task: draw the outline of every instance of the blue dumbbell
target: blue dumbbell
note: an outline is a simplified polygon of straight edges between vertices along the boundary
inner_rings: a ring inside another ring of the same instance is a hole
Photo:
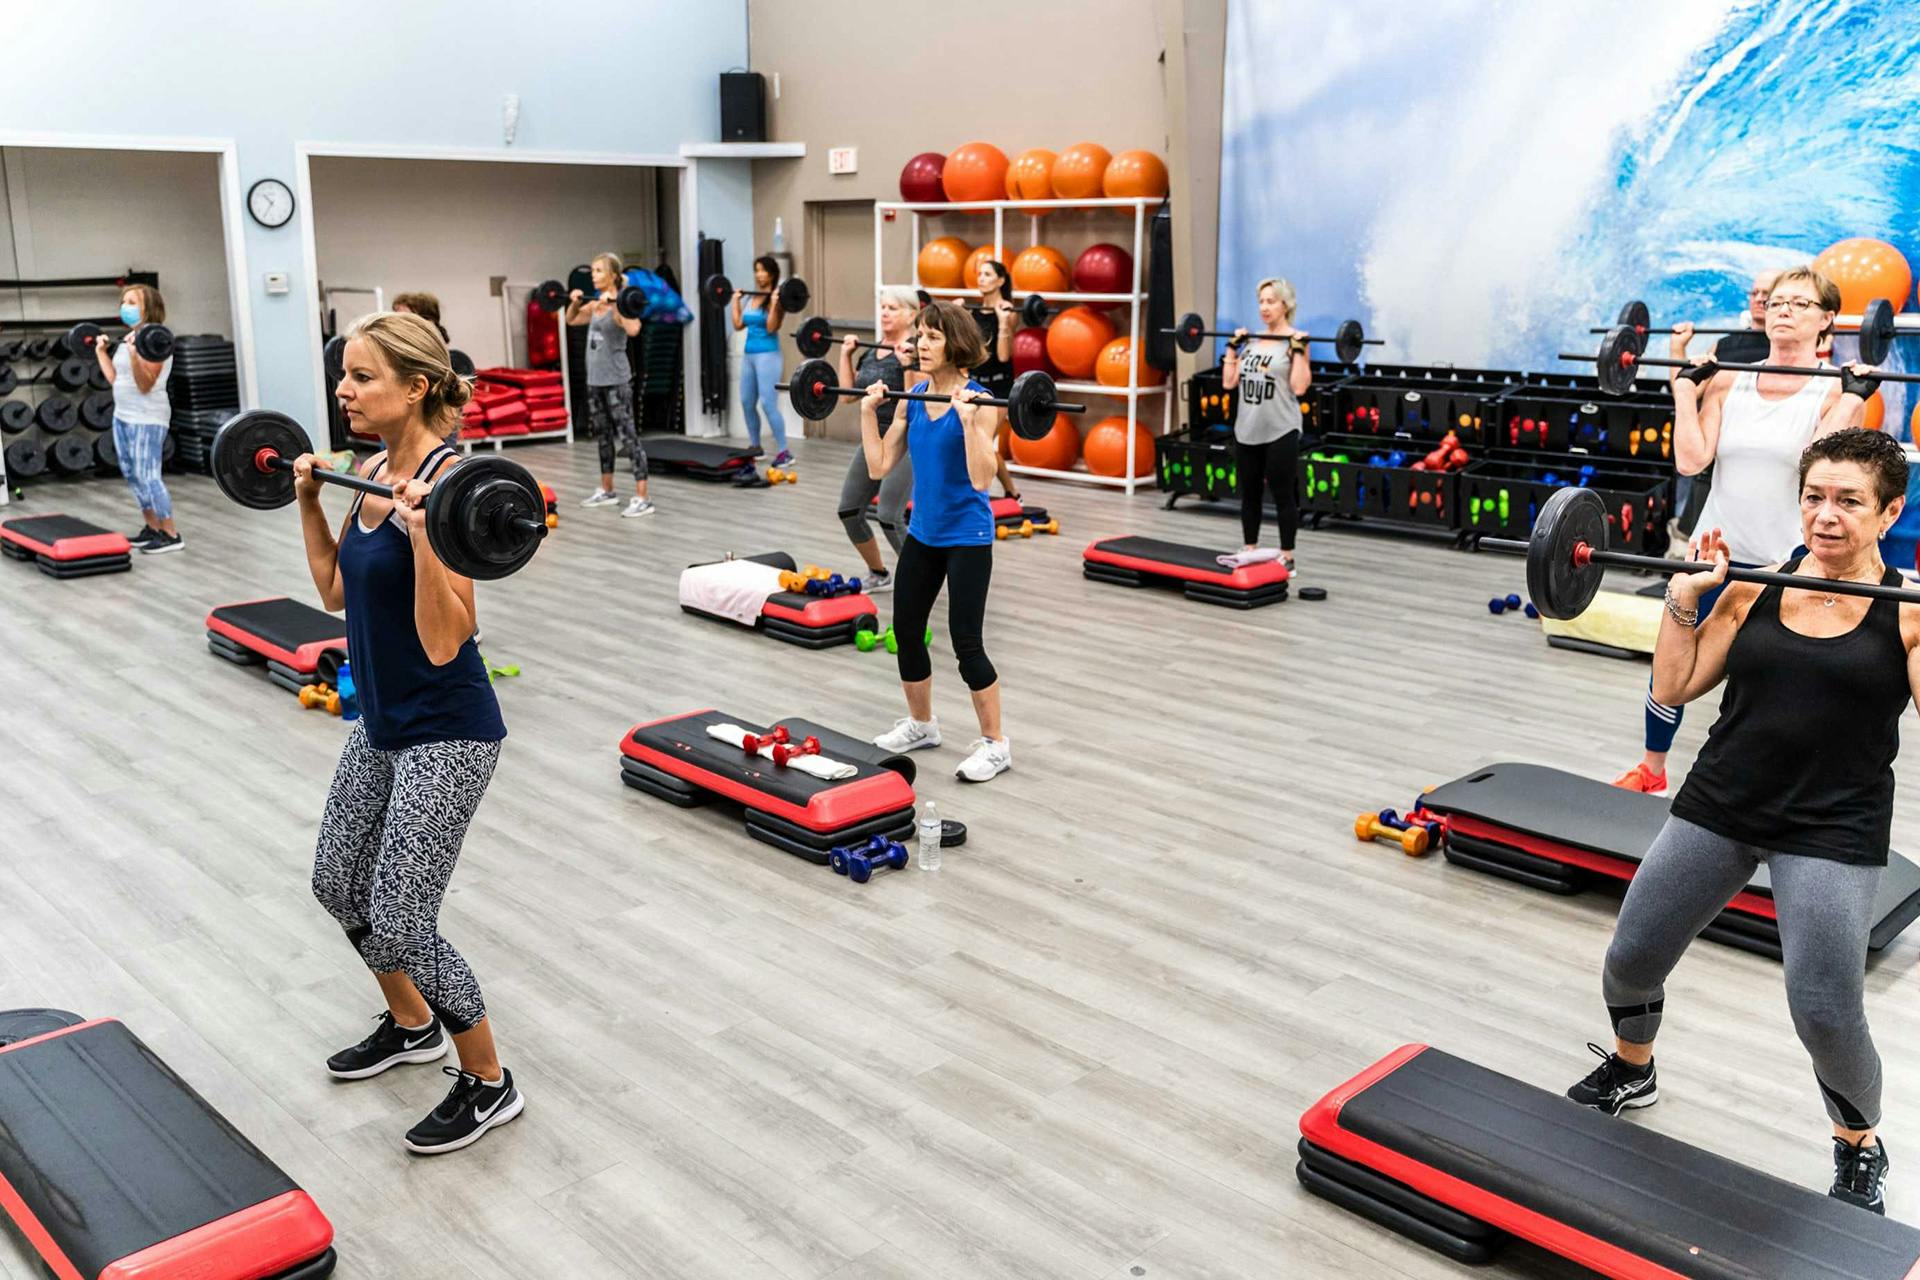
[[[1519,610],[1522,606],[1522,599],[1516,594],[1510,593],[1504,597],[1495,597],[1490,599],[1488,604],[1489,612],[1496,616],[1500,615],[1509,610]]]
[[[874,835],[864,845],[836,847],[830,853],[829,862],[832,869],[858,883],[867,883],[876,870],[883,868],[904,869],[908,861],[908,854],[904,844]]]

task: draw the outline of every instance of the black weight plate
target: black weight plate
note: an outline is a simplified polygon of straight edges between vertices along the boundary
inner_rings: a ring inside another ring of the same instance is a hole
[[[8,475],[14,479],[29,479],[43,475],[47,468],[48,462],[45,448],[35,440],[17,440],[7,445],[4,452]]]
[[[558,312],[568,304],[569,290],[560,281],[551,279],[541,283],[533,292],[533,300],[543,311]]]
[[[1559,620],[1575,618],[1587,609],[1602,586],[1604,567],[1598,563],[1576,563],[1576,550],[1582,542],[1597,553],[1607,548],[1606,503],[1597,490],[1568,487],[1555,491],[1540,509],[1530,537],[1527,555],[1527,593],[1541,616]],[[1614,332],[1626,333],[1624,326]]]
[[[0,340],[0,361],[13,361],[23,358],[27,342],[22,339],[11,339],[9,340]]]
[[[93,448],[89,440],[79,435],[68,434],[61,437],[55,442],[50,455],[53,469],[62,474],[75,474],[94,466]]]
[[[39,405],[35,415],[37,421],[42,428],[51,434],[61,434],[71,430],[77,424],[78,412],[74,402],[60,397],[50,397]]]
[[[449,353],[451,366],[455,374],[463,378],[471,378],[476,375],[477,369],[472,358],[463,351],[458,349],[450,349]]]
[[[0,1048],[20,1041],[78,1025],[86,1020],[80,1015],[59,1009],[43,1008],[21,1008],[0,1011]]]
[[[87,386],[89,370],[88,363],[76,357],[70,357],[59,361],[52,371],[51,379],[55,386],[65,392],[79,391]]]
[[[715,274],[707,277],[702,286],[702,294],[711,305],[724,306],[731,301],[733,294],[733,286],[728,277],[723,274]]]
[[[172,355],[175,341],[172,331],[164,325],[146,323],[134,332],[134,350],[144,359],[153,363],[162,363]]]
[[[96,344],[104,334],[100,325],[84,321],[74,325],[67,333],[65,343],[68,352],[73,356],[91,358],[94,354]]]
[[[1864,307],[1858,333],[1859,349],[1859,360],[1869,365],[1878,365],[1889,355],[1896,331],[1892,306],[1886,299],[1873,299]]]
[[[259,451],[267,448],[290,460],[311,449],[309,437],[294,419],[273,411],[260,410],[235,415],[215,435],[210,455],[211,472],[224,493],[238,504],[257,510],[277,509],[295,500],[295,481],[291,471],[279,469],[262,470],[256,460]]]
[[[1027,440],[1043,439],[1052,429],[1057,416],[1057,398],[1055,385],[1051,377],[1042,370],[1030,370],[1017,376],[1007,398],[1007,414],[1013,433]]]
[[[32,405],[22,400],[9,400],[0,404],[0,430],[7,434],[17,434],[30,426],[34,418],[34,410]]]
[[[1611,395],[1621,395],[1631,391],[1636,375],[1637,363],[1644,340],[1629,327],[1616,325],[1603,337],[1596,360],[1598,380],[1602,390]]]
[[[826,356],[831,348],[834,337],[831,324],[824,316],[812,316],[802,323],[795,334],[796,343],[802,355],[810,359],[818,359]]]
[[[44,360],[51,357],[60,347],[63,340],[44,336],[29,341],[25,349],[26,357],[33,360]]]
[[[1363,327],[1358,319],[1349,319],[1344,321],[1336,328],[1334,346],[1336,358],[1342,363],[1351,364],[1357,361],[1365,344]]]
[[[778,284],[776,295],[783,310],[788,313],[797,313],[805,309],[810,301],[811,296],[809,287],[799,277],[791,277]]]
[[[1300,599],[1304,601],[1322,601],[1326,599],[1328,594],[1326,588],[1309,586],[1302,588],[1298,594]]]
[[[90,365],[88,374],[87,385],[92,391],[107,391],[110,386],[106,373],[96,362]]]
[[[517,462],[497,455],[471,458],[450,469],[432,487],[425,510],[427,534],[436,554],[452,571],[477,580],[497,579],[517,571],[532,557],[546,533],[544,496],[531,474]],[[534,528],[520,528],[511,523],[517,518],[531,522]]]
[[[638,319],[644,316],[648,303],[648,298],[645,290],[636,285],[626,285],[619,290],[615,302],[617,311],[623,318]]]
[[[1623,305],[1616,319],[1616,324],[1627,327],[1643,337],[1650,332],[1650,312],[1645,302],[1637,299],[1630,301]]]
[[[941,823],[942,830],[940,843],[943,848],[955,848],[965,845],[967,838],[967,826],[959,820],[943,819]]]
[[[0,363],[0,396],[10,395],[18,386],[18,379],[16,373],[9,364]]]
[[[109,470],[118,470],[117,449],[112,433],[102,433],[93,440],[93,450],[95,462],[98,467]]]
[[[1028,327],[1040,327],[1046,324],[1052,313],[1052,308],[1043,298],[1036,294],[1029,294],[1022,303],[1021,312],[1022,323]]]
[[[110,392],[97,391],[89,394],[80,402],[80,418],[85,425],[96,430],[107,430],[112,424],[113,398]]]
[[[835,391],[837,387],[837,372],[823,359],[812,359],[805,362],[794,372],[788,385],[790,403],[802,418],[815,421],[827,418],[837,405],[839,398]]]
[[[344,354],[346,343],[345,335],[337,335],[327,341],[323,349],[323,358],[325,362],[326,375],[330,383],[337,383],[344,378]]]
[[[1192,353],[1198,351],[1204,340],[1205,323],[1198,313],[1189,312],[1182,316],[1175,328],[1174,336],[1176,344],[1183,352]]]

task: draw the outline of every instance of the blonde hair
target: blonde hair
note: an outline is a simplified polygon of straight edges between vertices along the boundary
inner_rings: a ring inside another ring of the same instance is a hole
[[[1284,277],[1270,277],[1260,281],[1256,288],[1256,299],[1261,292],[1269,288],[1273,289],[1285,310],[1288,323],[1292,321],[1297,308],[1297,296],[1293,285]]]
[[[623,260],[619,255],[609,252],[604,252],[595,256],[592,260],[592,265],[604,267],[617,284],[623,280],[625,268]]]
[[[987,350],[981,329],[968,311],[951,302],[935,301],[921,308],[915,318],[916,325],[941,333],[945,339],[945,360],[949,364],[966,371],[974,370],[987,359]]]
[[[878,301],[883,304],[890,302],[897,306],[910,312],[920,309],[921,304],[915,290],[910,287],[902,285],[891,285],[878,290]]]
[[[1841,293],[1837,285],[1810,264],[1788,268],[1779,272],[1771,287],[1771,291],[1776,291],[1783,285],[1789,283],[1806,283],[1814,293],[1820,305],[1830,316],[1819,334],[1819,339],[1829,339],[1834,331],[1834,315],[1840,311],[1842,304]]]
[[[129,284],[122,289],[122,297],[129,293],[139,296],[143,323],[158,324],[164,323],[166,312],[164,300],[156,287],[145,284]]]
[[[378,350],[384,363],[403,384],[416,376],[424,378],[428,388],[421,407],[426,424],[442,433],[459,428],[463,407],[473,399],[471,383],[453,371],[447,344],[431,321],[417,314],[387,311],[367,314],[352,323],[346,332],[346,339],[361,338]]]

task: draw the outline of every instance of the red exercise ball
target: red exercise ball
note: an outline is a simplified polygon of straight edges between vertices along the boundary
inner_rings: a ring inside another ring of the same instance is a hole
[[[1086,379],[1092,376],[1102,349],[1118,335],[1114,324],[1103,314],[1086,306],[1074,306],[1055,317],[1047,329],[1047,356],[1063,377],[1074,379]]]
[[[1885,298],[1897,313],[1904,308],[1913,285],[1913,274],[1907,261],[1897,248],[1881,240],[1862,237],[1842,240],[1822,251],[1813,261],[1814,268],[1833,282],[1840,289],[1842,312],[1858,314],[1875,298]]]
[[[1015,290],[1020,293],[1056,293],[1068,291],[1070,287],[1070,278],[1066,256],[1048,245],[1035,245],[1023,250],[1009,266]]]
[[[1109,243],[1096,243],[1083,251],[1075,261],[1072,274],[1074,291],[1085,293],[1125,294],[1132,291],[1134,264],[1131,254],[1120,246]],[[1095,305],[1103,309],[1119,304],[1101,303]]]
[[[1137,373],[1137,385],[1144,387],[1159,385],[1165,376],[1163,372],[1139,358],[1145,352],[1136,353],[1131,337],[1121,336],[1113,339],[1102,348],[1095,365],[1095,380],[1102,385],[1115,386],[1127,386],[1131,373]]]
[[[956,288],[965,287],[962,283],[963,266],[972,249],[962,240],[954,236],[942,236],[928,242],[921,248],[917,261],[919,281],[923,288]]]
[[[1063,414],[1057,417],[1049,434],[1038,440],[1027,440],[1015,435],[1010,435],[1011,459],[1024,465],[1062,471],[1071,470],[1080,453],[1080,434],[1072,416]]]
[[[1057,156],[1052,169],[1052,182],[1056,198],[1071,200],[1102,196],[1105,171],[1111,159],[1111,154],[1097,143],[1084,142],[1076,144]]]
[[[941,176],[942,186],[950,202],[1003,200],[1009,160],[1004,153],[990,143],[972,141],[958,148],[947,157]]]
[[[1053,151],[1041,148],[1033,148],[1024,152],[1013,161],[1007,172],[1005,185],[1006,197],[1011,200],[1047,200],[1053,198],[1052,169],[1056,156]]]
[[[1129,150],[1116,154],[1107,166],[1103,179],[1103,193],[1110,198],[1164,198],[1169,192],[1169,176],[1165,163],[1154,152],[1143,150]]]
[[[1127,420],[1124,415],[1107,417],[1094,425],[1086,435],[1083,454],[1089,473],[1102,476],[1121,476],[1126,474]],[[1133,474],[1137,476],[1152,474],[1155,464],[1154,437],[1146,428],[1136,422],[1133,426],[1134,455]]]
[[[1015,375],[1030,371],[1041,371],[1051,375],[1055,372],[1047,356],[1047,330],[1040,327],[1027,327],[1017,330],[1013,337],[1012,364]]]
[[[942,185],[942,171],[947,157],[938,152],[926,152],[913,156],[902,169],[899,181],[901,196],[904,201],[916,203],[945,202],[947,198]]]

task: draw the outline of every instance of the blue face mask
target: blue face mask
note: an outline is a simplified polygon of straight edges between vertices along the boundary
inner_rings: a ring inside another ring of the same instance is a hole
[[[141,316],[139,307],[133,304],[123,303],[119,310],[120,319],[125,325],[132,326],[140,324]]]

